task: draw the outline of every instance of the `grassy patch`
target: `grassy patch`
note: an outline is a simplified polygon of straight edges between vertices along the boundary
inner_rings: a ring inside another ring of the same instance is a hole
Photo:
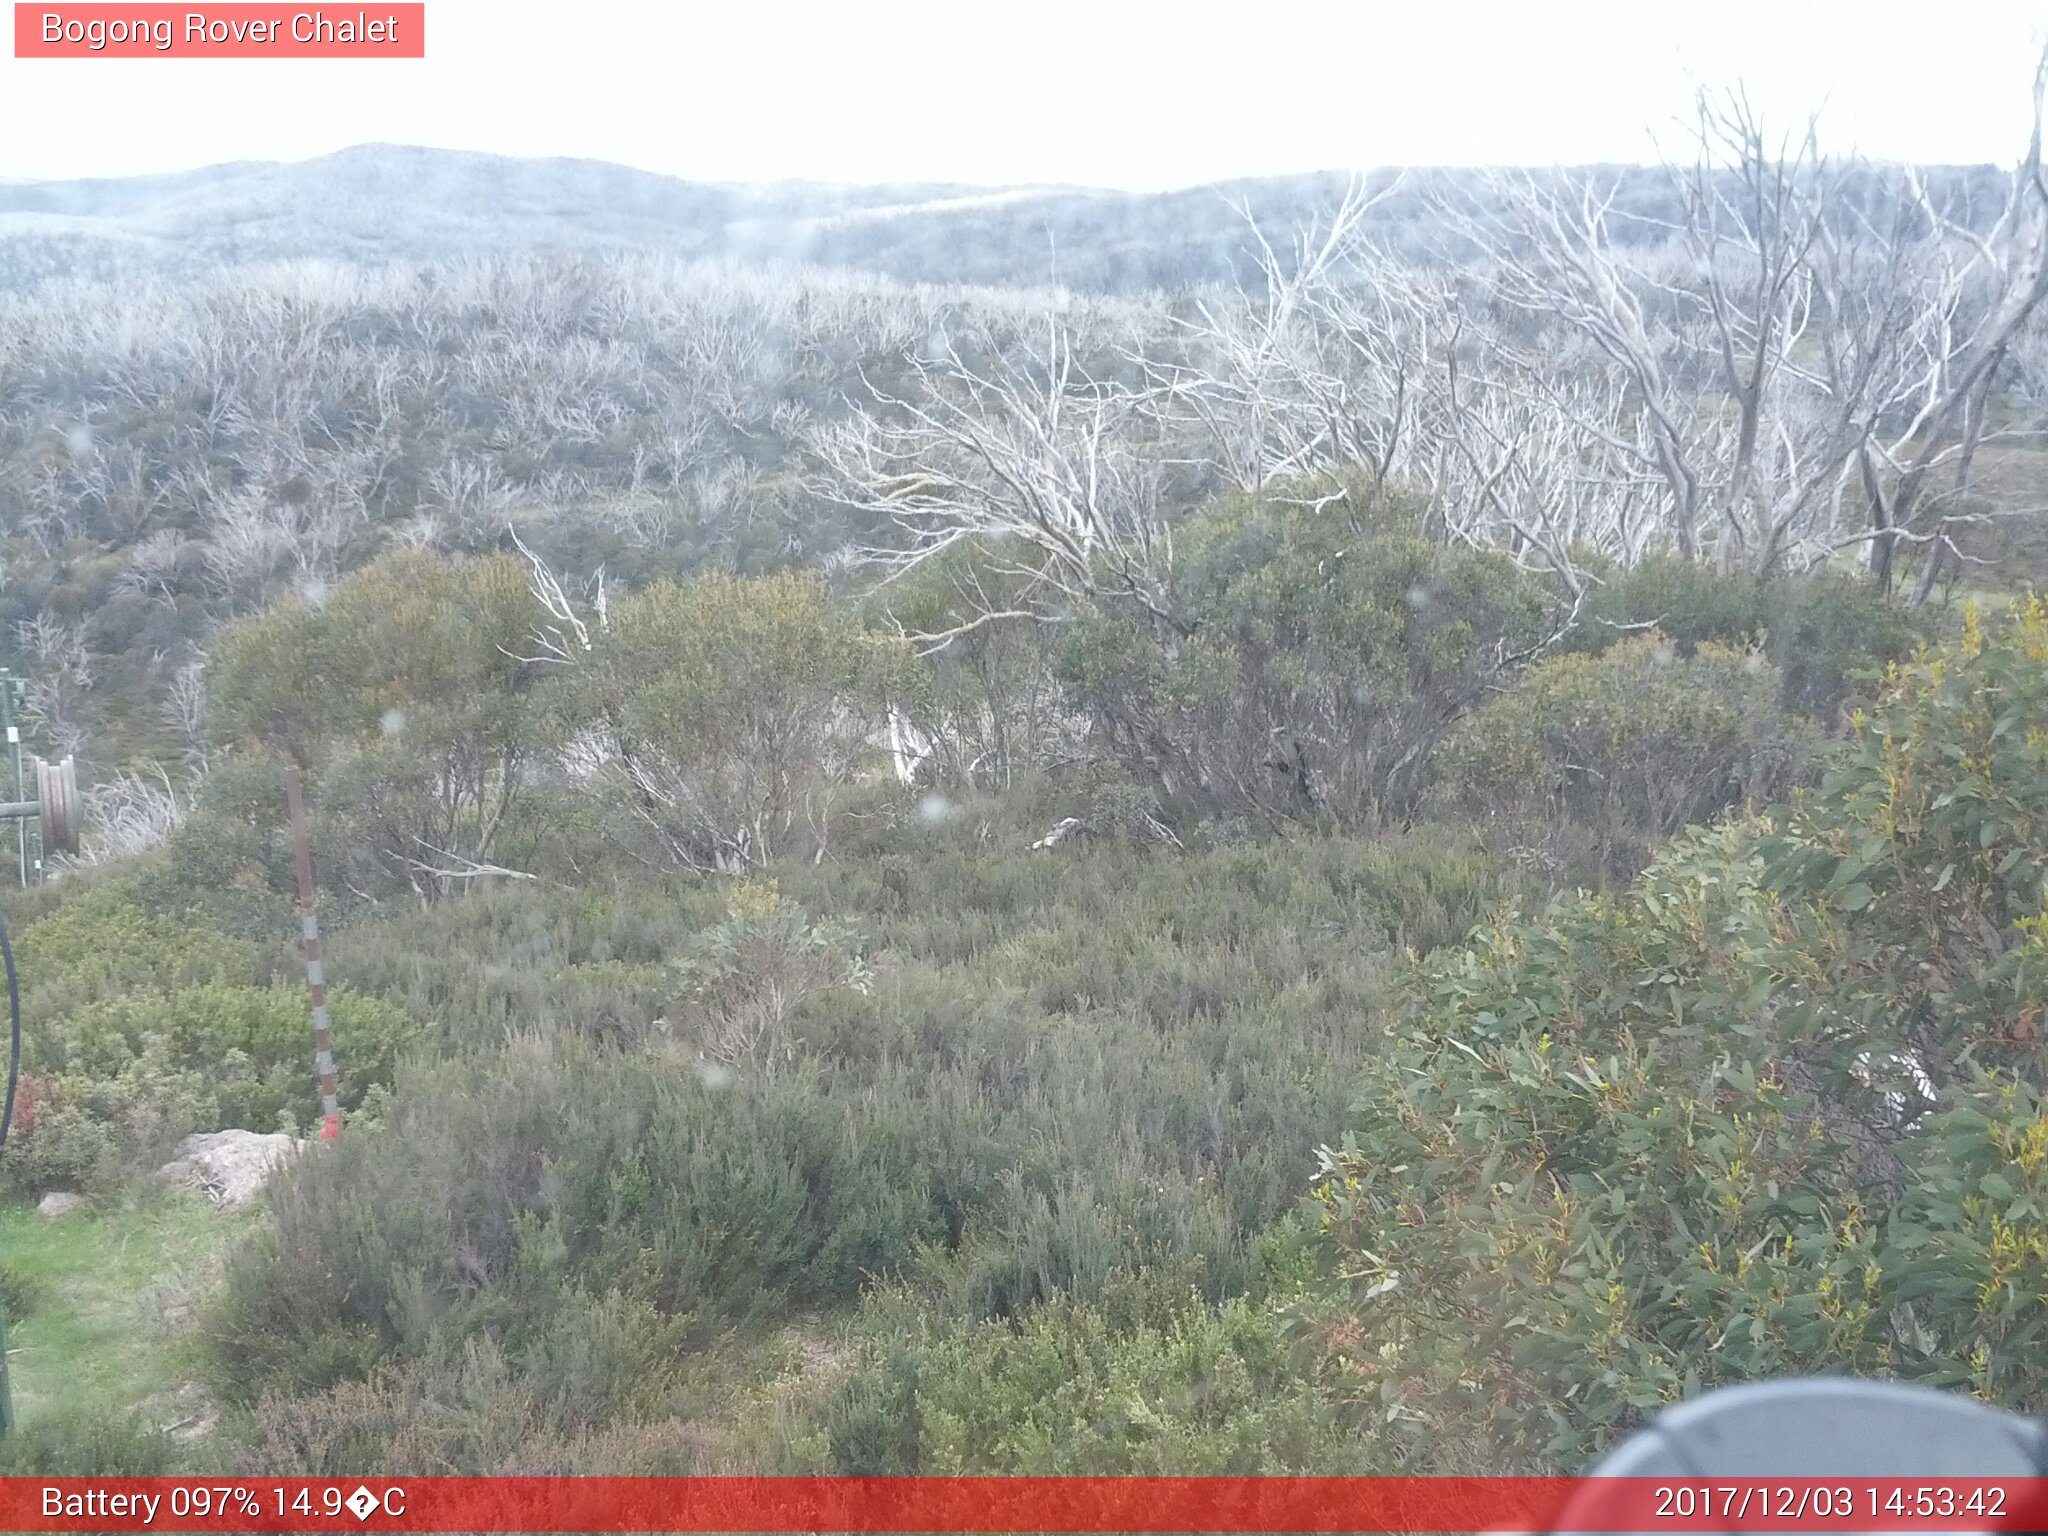
[[[199,1194],[167,1191],[89,1205],[61,1218],[43,1217],[25,1203],[0,1202],[0,1266],[8,1274],[8,1294],[31,1302],[23,1316],[10,1315],[7,1336],[15,1413],[24,1433],[46,1418],[121,1420],[138,1413],[157,1429],[169,1428],[195,1411],[183,1389],[197,1376],[189,1323],[193,1303],[212,1275],[221,1252],[247,1218],[214,1210]]]

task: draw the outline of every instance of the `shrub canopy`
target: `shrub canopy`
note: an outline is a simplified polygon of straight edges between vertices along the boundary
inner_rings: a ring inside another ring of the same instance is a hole
[[[2002,1403],[2041,1401],[2048,1322],[2048,1056],[2039,1026],[2048,980],[2048,605],[2035,601],[1890,675],[1821,788],[1764,817],[1680,838],[1622,899],[1570,898],[1540,916],[1510,916],[1430,965],[1391,1049],[1370,1068],[1345,1146],[1328,1152],[1317,1196],[1344,1281],[1325,1316],[1349,1393],[1386,1417],[1416,1463],[1469,1469],[1575,1465],[1659,1405],[1718,1383],[1835,1370],[1966,1387]]]

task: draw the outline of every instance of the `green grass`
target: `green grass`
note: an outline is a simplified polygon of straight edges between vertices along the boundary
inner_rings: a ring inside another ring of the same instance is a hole
[[[214,1210],[200,1194],[171,1190],[91,1204],[60,1218],[43,1217],[23,1202],[0,1202],[0,1290],[17,1300],[8,1317],[7,1342],[17,1427],[29,1433],[45,1418],[122,1420],[138,1414],[158,1429],[166,1428],[194,1414],[198,1401],[187,1389],[199,1374],[190,1318],[226,1244],[248,1217]]]

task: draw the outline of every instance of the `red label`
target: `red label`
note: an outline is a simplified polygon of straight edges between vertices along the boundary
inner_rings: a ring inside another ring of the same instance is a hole
[[[418,1533],[462,1532],[725,1533],[1171,1533],[1669,1532],[1671,1536],[1720,1536],[1724,1533],[2027,1532],[2042,1530],[2041,1477],[1719,1477],[1611,1478],[1019,1477],[365,1478],[246,1477],[211,1483],[179,1478],[0,1478],[0,1531],[119,1532]]]
[[[14,51],[16,58],[425,58],[425,3],[385,3],[362,9],[253,3],[224,3],[188,7],[162,4],[42,4],[17,2],[14,7]]]

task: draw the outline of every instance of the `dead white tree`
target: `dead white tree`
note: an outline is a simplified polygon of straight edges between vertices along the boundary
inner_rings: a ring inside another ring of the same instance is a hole
[[[204,775],[209,760],[209,743],[205,720],[206,710],[205,660],[203,656],[178,667],[172,675],[158,709],[158,720],[177,741],[187,772],[195,779]]]
[[[1930,308],[1919,329],[1924,360],[1910,397],[1918,408],[1888,437],[1877,427],[1860,440],[1858,466],[1870,500],[1870,565],[1881,584],[1890,585],[1895,550],[1902,541],[1929,545],[1913,600],[1924,603],[1948,554],[1960,555],[1949,532],[1953,523],[1980,515],[1951,510],[1968,494],[1978,448],[1996,434],[1987,426],[1994,391],[2016,345],[2025,346],[2032,323],[2048,302],[2048,174],[2042,156],[2044,102],[2048,104],[2048,49],[2044,49],[2036,71],[2032,128],[2027,151],[2010,175],[2006,201],[1990,231],[1980,235],[1921,195],[1920,204],[1936,233],[1933,242],[1942,302]]]
[[[571,665],[588,656],[594,646],[593,634],[602,635],[609,627],[609,606],[604,572],[601,567],[584,585],[583,603],[588,605],[589,617],[548,564],[521,539],[516,530],[508,525],[507,534],[528,566],[530,592],[547,617],[537,624],[531,639],[534,654],[518,659],[559,666]]]
[[[909,388],[898,394],[868,381],[869,402],[849,404],[849,420],[813,440],[823,473],[812,482],[815,493],[885,520],[899,540],[860,551],[890,581],[966,541],[986,541],[999,553],[994,568],[1010,580],[1006,605],[988,605],[948,630],[914,637],[931,649],[992,622],[1054,619],[1063,603],[1079,599],[1126,598],[1170,622],[1166,585],[1171,537],[1161,509],[1164,463],[1155,448],[1143,391],[1092,377],[1076,358],[1076,342],[1057,316],[1047,317],[1043,349],[985,347],[987,362],[971,368],[950,339],[939,356],[908,356]]]
[[[63,859],[70,864],[97,865],[129,859],[160,845],[183,823],[185,809],[169,776],[160,764],[151,763],[146,770],[121,771],[87,791],[86,831],[79,852]]]
[[[1912,171],[1828,160],[1810,123],[1799,135],[1774,140],[1741,94],[1700,98],[1689,165],[1674,171],[1676,218],[1665,226],[1615,211],[1613,188],[1588,177],[1518,175],[1497,182],[1505,216],[1445,210],[1461,236],[1486,256],[1477,271],[1477,293],[1526,321],[1481,339],[1500,387],[1550,411],[1611,461],[1614,516],[1654,512],[1661,543],[1684,558],[1711,558],[1725,568],[1811,564],[1850,544],[1867,544],[1873,575],[1891,582],[1893,553],[1902,542],[1935,545],[1925,564],[1918,597],[1931,583],[1985,432],[1993,381],[2048,292],[2048,187],[2040,159],[2041,90],[2048,73],[2036,76],[2035,127],[2002,209],[1987,230],[1941,208]],[[1613,387],[1593,391],[1588,410],[1586,359],[1565,370],[1551,338],[1558,328],[1587,342]]]
[[[88,696],[96,681],[96,659],[88,644],[84,622],[66,622],[45,611],[15,624],[15,646],[30,662],[34,682],[24,701],[24,725],[51,744],[53,756],[72,755],[82,748],[86,734],[84,718]]]
[[[168,602],[174,599],[173,581],[184,541],[176,529],[165,528],[147,534],[129,547],[127,564],[115,582],[118,590]]]
[[[402,862],[416,885],[423,879],[433,882],[435,888],[445,891],[454,888],[462,882],[496,877],[531,881],[539,879],[536,875],[491,862],[476,859],[438,847],[424,839],[416,837],[413,842],[430,857],[404,856]]]
[[[1524,565],[1559,572],[1574,595],[1584,588],[1579,567],[1587,550],[1630,561],[1647,546],[1640,436],[1619,381],[1580,337],[1553,322],[1518,337],[1500,325],[1495,293],[1455,275],[1449,262],[1426,268],[1392,259],[1367,236],[1367,214],[1400,183],[1372,190],[1355,178],[1334,211],[1281,249],[1252,227],[1259,293],[1197,304],[1170,357],[1143,359],[1166,436],[1192,437],[1221,479],[1249,492],[1300,476],[1380,486],[1396,480],[1426,494],[1429,524],[1442,537],[1508,550]],[[1527,387],[1530,355],[1544,357],[1546,393]]]
[[[1188,431],[1205,446],[1207,462],[1227,483],[1251,492],[1291,477],[1364,471],[1376,483],[1386,480],[1402,450],[1411,401],[1411,383],[1442,297],[1442,284],[1415,268],[1388,260],[1367,239],[1366,218],[1402,182],[1398,176],[1375,190],[1355,176],[1333,211],[1278,248],[1243,207],[1258,282],[1253,290],[1194,301],[1192,315],[1180,317],[1172,352],[1133,356],[1154,386],[1151,399],[1170,432]]]
[[[1478,547],[1506,550],[1522,567],[1556,574],[1573,597],[1583,596],[1588,580],[1583,568],[1589,551],[1629,565],[1642,556],[1655,534],[1645,506],[1653,487],[1641,467],[1640,423],[1630,420],[1624,382],[1600,367],[1560,368],[1547,391],[1530,392],[1484,341],[1469,346],[1459,326],[1420,382],[1414,419],[1416,475],[1429,489],[1429,525],[1446,537]]]

